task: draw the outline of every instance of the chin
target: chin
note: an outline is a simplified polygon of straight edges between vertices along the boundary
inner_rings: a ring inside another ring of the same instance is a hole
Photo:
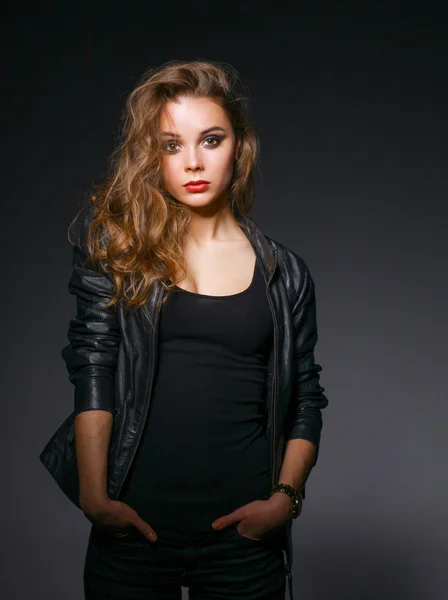
[[[209,205],[216,201],[217,199],[216,195],[211,196],[210,194],[201,193],[203,194],[196,193],[198,194],[189,194],[188,198],[180,200],[178,201],[185,206],[195,208],[193,207],[205,206]]]

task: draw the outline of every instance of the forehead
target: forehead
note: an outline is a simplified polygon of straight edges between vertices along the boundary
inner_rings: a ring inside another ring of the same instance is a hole
[[[174,101],[169,101],[165,106],[161,113],[160,123],[162,131],[191,132],[203,130],[214,125],[218,125],[222,127],[230,127],[230,122],[224,109],[218,104],[210,98],[193,98],[184,96]]]

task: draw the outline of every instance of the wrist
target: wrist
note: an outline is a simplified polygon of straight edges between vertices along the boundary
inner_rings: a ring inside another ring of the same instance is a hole
[[[288,484],[282,483],[277,483],[273,488],[271,496],[287,496],[291,505],[292,517],[297,518],[301,511],[302,505],[302,497],[300,491]]]
[[[292,517],[294,509],[292,500],[290,497],[283,493],[278,492],[274,492],[269,499],[270,504],[275,507],[287,511],[289,516]]]
[[[83,512],[96,513],[101,512],[111,499],[106,495],[102,495],[94,496],[90,495],[86,496],[80,497],[79,501],[80,507]]]

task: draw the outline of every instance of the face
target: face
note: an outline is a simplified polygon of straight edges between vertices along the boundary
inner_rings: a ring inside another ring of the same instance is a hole
[[[182,97],[175,101],[168,102],[161,116],[161,129],[163,140],[162,166],[165,189],[178,201],[192,208],[203,207],[226,199],[226,192],[233,173],[234,158],[237,148],[231,123],[223,109],[215,102],[207,98],[196,98]],[[200,180],[208,183],[201,186],[185,187],[188,182]]]

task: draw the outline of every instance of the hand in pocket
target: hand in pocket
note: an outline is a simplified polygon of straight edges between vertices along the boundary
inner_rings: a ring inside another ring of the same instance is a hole
[[[82,507],[83,512],[87,519],[95,526],[107,532],[115,532],[118,534],[127,528],[132,526],[139,530],[143,536],[153,542],[157,541],[157,534],[149,524],[142,519],[134,509],[127,504],[116,500],[107,499],[99,503],[93,503],[85,502]]]

